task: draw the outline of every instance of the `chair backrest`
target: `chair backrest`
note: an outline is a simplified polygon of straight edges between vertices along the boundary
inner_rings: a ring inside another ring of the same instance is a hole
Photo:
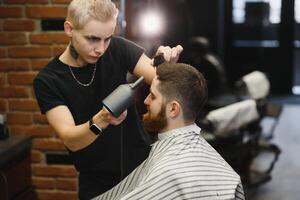
[[[250,100],[245,100],[240,102],[234,103],[224,107],[211,111],[206,115],[205,120],[209,121],[212,125],[213,129],[213,133],[218,136],[225,137],[226,137],[230,134],[232,134],[239,129],[258,119],[259,119],[259,114],[256,106],[256,102],[254,100],[248,99]]]

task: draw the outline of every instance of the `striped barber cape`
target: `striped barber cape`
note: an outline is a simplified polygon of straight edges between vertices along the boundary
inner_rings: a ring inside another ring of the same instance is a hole
[[[230,166],[206,141],[200,134],[200,128],[195,124],[194,124],[165,132],[158,135],[158,141],[153,144],[148,158],[123,180],[112,189],[93,199],[100,200],[145,200],[202,199],[244,199],[243,187],[239,176]]]

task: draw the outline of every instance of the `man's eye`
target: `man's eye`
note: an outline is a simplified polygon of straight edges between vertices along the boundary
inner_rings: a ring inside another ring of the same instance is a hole
[[[152,94],[150,94],[150,97],[153,101],[155,98],[156,97]]]

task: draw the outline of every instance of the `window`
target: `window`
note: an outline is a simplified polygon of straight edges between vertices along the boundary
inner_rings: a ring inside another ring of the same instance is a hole
[[[269,15],[268,19],[270,22],[271,23],[280,23],[281,3],[281,1],[279,0],[233,0],[233,22],[239,24],[241,23],[245,23],[246,11],[246,7],[247,3],[249,5],[252,3],[262,3],[269,6]],[[300,11],[299,13],[298,19],[300,22]],[[299,11],[300,7],[300,3],[299,1],[298,9]]]

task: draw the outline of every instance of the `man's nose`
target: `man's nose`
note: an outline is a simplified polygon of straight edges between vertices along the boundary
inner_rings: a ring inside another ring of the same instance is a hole
[[[145,98],[144,103],[145,105],[149,105],[149,98],[150,94]]]

